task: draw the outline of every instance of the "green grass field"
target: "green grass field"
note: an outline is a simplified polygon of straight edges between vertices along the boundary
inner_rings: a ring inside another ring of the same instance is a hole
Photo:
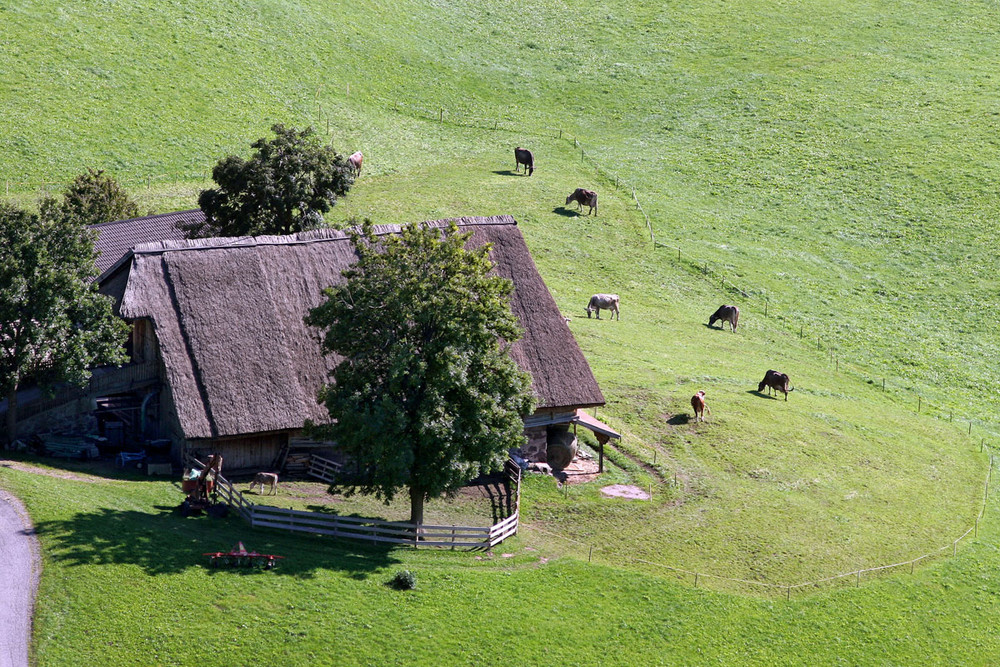
[[[992,502],[976,538],[962,542],[957,556],[850,586],[796,592],[791,601],[709,579],[710,593],[670,574],[662,566],[782,586],[910,559],[945,546],[975,524],[981,500],[1000,402],[993,213],[997,208],[998,36],[995,7],[985,3],[717,3],[674,4],[395,0],[369,3],[123,2],[1,3],[0,181],[14,200],[31,203],[41,183],[64,183],[88,166],[106,169],[128,184],[145,209],[190,208],[217,158],[244,148],[275,122],[316,125],[344,152],[365,151],[365,173],[330,218],[370,217],[378,223],[509,213],[517,218],[541,272],[593,368],[609,403],[598,415],[625,435],[602,482],[557,489],[550,478],[525,483],[523,533],[491,558],[426,551],[369,551],[341,543],[251,532],[237,522],[182,521],[169,512],[179,493],[169,483],[113,481],[86,485],[0,469],[0,483],[23,498],[38,525],[46,556],[34,650],[39,664],[75,664],[114,645],[112,664],[190,664],[202,643],[239,665],[250,651],[281,663],[392,664],[474,662],[509,651],[526,664],[987,663],[995,650],[997,535]],[[203,570],[198,555],[237,540],[295,555],[279,573],[249,576]],[[583,309],[591,293],[621,293],[622,321],[586,319]],[[788,372],[796,389],[785,403],[753,392],[768,367]],[[568,214],[562,201],[576,186],[597,189],[602,199],[598,218]],[[613,501],[600,497],[599,485],[622,482],[654,489],[652,503]],[[721,303],[738,303],[744,313],[737,335],[706,328],[708,315]],[[418,573],[418,591],[402,595],[381,585],[403,566]],[[534,150],[537,169],[531,179],[510,174],[516,144]],[[713,412],[707,425],[688,422],[689,396],[704,388]],[[632,189],[650,215],[657,247],[632,199]]]

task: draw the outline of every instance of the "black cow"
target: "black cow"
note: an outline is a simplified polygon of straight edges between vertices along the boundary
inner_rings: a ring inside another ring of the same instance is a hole
[[[734,332],[738,325],[739,315],[739,310],[737,306],[733,305],[722,305],[714,312],[709,321],[709,327],[713,326],[715,321],[721,320],[720,326],[724,329],[724,325],[727,321],[730,323],[732,332]]]
[[[783,391],[786,402],[788,393],[794,390],[790,386],[790,381],[788,375],[772,370],[768,370],[765,375],[763,380],[758,385],[758,392],[763,392],[766,386],[770,390],[779,391]]]
[[[529,177],[533,172],[533,155],[530,150],[519,147],[515,147],[514,151],[516,163],[515,172],[518,173],[521,165],[525,165],[525,172]]]

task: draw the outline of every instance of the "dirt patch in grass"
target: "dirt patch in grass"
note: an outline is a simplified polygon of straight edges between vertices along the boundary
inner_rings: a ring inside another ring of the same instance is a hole
[[[647,492],[638,487],[633,485],[617,484],[601,488],[601,493],[606,496],[623,498],[631,500],[649,500],[650,496]]]

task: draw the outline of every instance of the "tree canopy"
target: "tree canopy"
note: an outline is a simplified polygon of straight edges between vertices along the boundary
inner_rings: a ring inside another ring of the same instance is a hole
[[[422,524],[424,500],[456,490],[481,473],[500,469],[509,448],[524,445],[522,416],[534,410],[530,377],[509,357],[508,348],[522,333],[509,305],[513,283],[490,273],[489,246],[465,250],[468,233],[460,233],[454,224],[444,230],[415,225],[404,227],[401,233],[376,237],[369,222],[353,235],[360,260],[343,274],[347,282],[324,290],[325,301],[309,313],[306,323],[323,329],[323,350],[343,358],[332,374],[332,382],[319,393],[334,422],[314,429],[333,440],[358,462],[361,472],[351,490],[372,494],[388,502],[404,487],[409,489],[412,523]]]
[[[234,154],[224,158],[213,168],[212,177],[219,187],[202,191],[198,203],[205,215],[205,221],[182,227],[188,238],[218,236],[283,235],[320,227],[324,222],[324,216],[341,196],[345,195],[353,183],[353,175],[346,158],[336,152],[332,146],[323,144],[311,126],[302,131],[277,124],[272,127],[274,139],[260,138],[251,145],[256,151],[248,161]]]
[[[42,217],[51,219],[58,216],[70,218],[84,226],[137,217],[139,213],[139,206],[116,180],[102,170],[89,169],[75,178],[63,193],[61,199],[49,198],[42,201],[41,205]]]
[[[83,384],[89,377],[92,365],[124,362],[123,344],[128,326],[113,314],[111,298],[99,294],[90,279],[95,271],[92,234],[80,220],[70,216],[41,217],[5,203],[0,203],[0,392],[8,399],[7,439],[16,438],[16,392],[28,378],[46,384],[65,381]]]

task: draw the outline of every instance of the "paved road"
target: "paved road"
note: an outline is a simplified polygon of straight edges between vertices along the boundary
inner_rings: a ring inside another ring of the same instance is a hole
[[[33,608],[39,572],[39,548],[26,513],[18,500],[0,488],[0,667],[26,667],[28,663],[28,647],[30,642]]]

